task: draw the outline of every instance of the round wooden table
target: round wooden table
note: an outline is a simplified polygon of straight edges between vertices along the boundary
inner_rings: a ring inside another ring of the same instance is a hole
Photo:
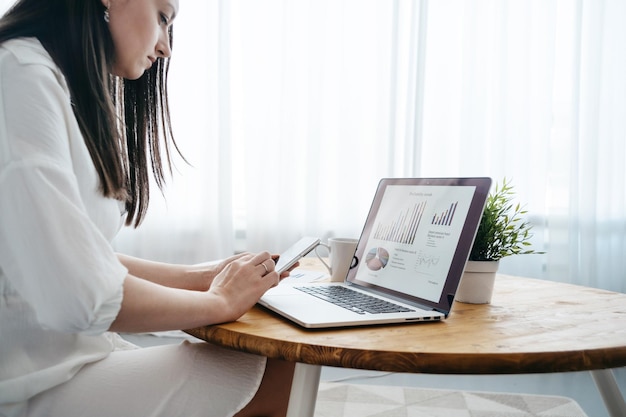
[[[455,303],[447,320],[439,322],[322,330],[303,329],[257,305],[236,322],[185,330],[190,334],[211,343],[250,353],[297,362],[289,413],[297,408],[298,415],[313,415],[321,366],[328,366],[396,372],[448,374],[506,374],[591,371],[611,416],[626,416],[626,406],[610,368],[626,366],[626,295],[597,289],[535,279],[498,275],[492,304],[476,305]]]

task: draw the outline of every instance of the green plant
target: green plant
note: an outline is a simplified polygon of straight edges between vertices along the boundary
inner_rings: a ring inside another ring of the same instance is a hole
[[[529,249],[532,225],[527,221],[522,220],[527,211],[519,203],[513,204],[514,193],[512,184],[504,178],[501,185],[496,183],[494,192],[489,194],[469,258],[470,261],[496,261],[507,256],[524,254],[543,253]]]

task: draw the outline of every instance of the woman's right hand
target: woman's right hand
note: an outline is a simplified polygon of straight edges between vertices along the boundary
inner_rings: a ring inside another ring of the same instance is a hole
[[[211,302],[215,302],[220,308],[220,317],[215,317],[216,323],[236,320],[251,308],[267,290],[279,283],[279,275],[275,270],[275,263],[269,251],[256,254],[247,253],[236,257],[225,265],[221,272],[214,278],[208,291],[211,298]]]
[[[166,286],[128,274],[124,282],[121,307],[109,330],[120,332],[148,332],[186,329],[236,320],[249,310],[268,289],[278,284],[280,278],[275,270],[275,264],[268,251],[256,254],[241,254],[229,263],[214,277],[208,290],[202,291],[177,288]]]

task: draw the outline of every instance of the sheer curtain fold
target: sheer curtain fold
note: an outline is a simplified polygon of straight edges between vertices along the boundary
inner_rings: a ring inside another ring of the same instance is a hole
[[[577,172],[573,173],[570,183],[572,191],[572,219],[570,223],[571,273],[578,280],[593,286],[617,288],[624,292],[626,286],[623,282],[626,250],[626,212],[624,202],[626,172],[623,161],[626,151],[626,126],[624,122],[626,90],[624,76],[626,69],[626,55],[617,45],[626,42],[626,30],[621,23],[626,15],[626,5],[619,1],[604,1],[583,5],[580,32],[580,70],[578,84],[580,98],[577,109],[576,144],[575,153]]]
[[[153,209],[140,233],[166,236],[167,243],[186,250],[191,258],[223,256],[237,250],[282,250],[301,235],[358,237],[378,180],[386,176],[425,176],[488,175],[499,181],[510,177],[535,226],[534,245],[547,254],[512,257],[503,262],[502,271],[625,291],[626,225],[625,168],[626,100],[625,3],[618,0],[534,0],[530,1],[472,0],[417,1],[409,0],[235,0],[183,5],[177,21],[171,83],[176,135],[194,168],[183,166],[167,192],[168,210]],[[150,253],[162,239],[131,240],[130,234],[123,239],[125,248]]]

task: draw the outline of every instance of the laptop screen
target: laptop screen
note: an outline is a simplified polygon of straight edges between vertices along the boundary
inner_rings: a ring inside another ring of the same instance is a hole
[[[348,273],[348,281],[379,290],[391,295],[411,296],[417,302],[426,304],[438,309],[449,310],[474,238],[491,182],[489,178],[466,178],[412,179],[384,179],[380,182],[363,230],[355,256],[360,262]]]

